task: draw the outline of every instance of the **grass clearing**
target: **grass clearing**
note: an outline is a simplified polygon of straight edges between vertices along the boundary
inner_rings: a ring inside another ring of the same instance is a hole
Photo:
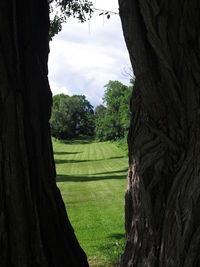
[[[107,142],[96,142],[89,139],[80,139],[67,142],[53,141],[54,152],[57,174],[57,184],[61,191],[70,220],[80,243],[87,255],[89,260],[90,266],[115,266],[123,250],[125,230],[124,229],[124,197],[126,186],[126,178],[128,165],[128,161],[126,153],[111,143]]]

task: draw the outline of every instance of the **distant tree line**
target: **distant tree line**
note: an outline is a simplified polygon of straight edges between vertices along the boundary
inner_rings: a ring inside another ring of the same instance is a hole
[[[118,81],[109,81],[105,88],[106,88],[103,99],[104,105],[99,105],[94,109],[93,107],[84,95],[75,95],[71,96],[60,94],[53,97],[53,104],[51,120],[50,119],[52,135],[53,136],[58,139],[67,139],[77,137],[81,135],[94,136],[101,141],[121,139],[126,136],[130,122],[130,113],[129,104],[133,86],[133,80],[131,86],[127,86]]]

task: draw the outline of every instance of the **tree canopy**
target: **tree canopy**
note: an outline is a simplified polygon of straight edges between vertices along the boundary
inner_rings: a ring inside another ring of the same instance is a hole
[[[97,139],[102,140],[114,140],[125,137],[127,133],[130,123],[130,117],[131,115],[129,106],[132,90],[132,86],[127,86],[118,81],[109,81],[107,85],[104,85],[106,89],[104,95],[103,100],[106,106],[101,105],[97,106],[95,110],[96,126],[95,131]]]
[[[53,103],[51,121],[50,119],[51,127],[51,131],[53,136],[60,139],[66,139],[81,135],[87,135],[92,136],[94,133],[94,116],[93,107],[84,95],[75,95],[71,96],[60,94],[53,97]]]

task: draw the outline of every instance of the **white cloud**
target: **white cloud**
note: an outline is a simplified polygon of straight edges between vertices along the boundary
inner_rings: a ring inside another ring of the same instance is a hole
[[[61,84],[57,83],[56,83],[52,81],[51,84],[51,89],[54,95],[60,94],[63,93],[69,95],[73,95],[71,91]]]
[[[62,92],[66,94],[85,94],[90,102],[95,106],[100,103],[104,92],[104,85],[110,80],[119,80],[127,84],[130,78],[124,77],[123,72],[124,67],[130,64],[127,50],[123,38],[120,19],[118,15],[114,15],[108,21],[107,19],[103,20],[103,17],[94,15],[90,22],[82,24],[73,19],[70,19],[67,24],[63,26],[62,32],[56,36],[50,45],[51,52],[49,58],[49,75],[50,83],[53,94],[57,94]],[[118,7],[117,0],[96,0],[96,8],[117,11]]]

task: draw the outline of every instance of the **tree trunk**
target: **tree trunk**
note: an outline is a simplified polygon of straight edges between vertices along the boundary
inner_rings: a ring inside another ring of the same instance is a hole
[[[199,102],[200,80],[200,29],[199,25],[200,17],[200,2],[196,0],[175,1],[171,0],[119,0],[120,12],[125,39],[135,74],[136,80],[131,102],[132,120],[128,138],[129,150],[129,168],[125,210],[126,241],[125,250],[121,260],[121,267],[135,266],[140,267],[195,267],[200,266],[200,216],[199,212],[200,204],[200,176],[199,172],[200,164],[200,107]]]
[[[55,166],[53,157],[49,123],[52,99],[47,76],[48,42],[49,19],[48,14],[48,0],[1,0],[0,5],[0,125],[0,267],[41,267],[88,266],[85,254],[80,247],[69,222],[61,196],[56,184]]]

